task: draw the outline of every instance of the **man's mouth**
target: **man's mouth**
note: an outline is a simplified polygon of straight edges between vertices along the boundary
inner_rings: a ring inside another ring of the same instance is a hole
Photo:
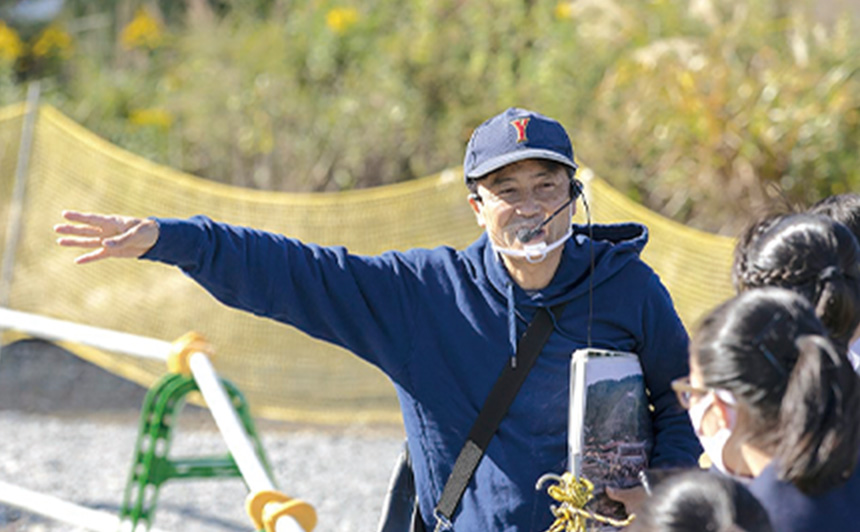
[[[540,227],[539,223],[520,226],[514,233],[517,242],[524,244],[534,243],[543,239],[546,235],[546,227]]]

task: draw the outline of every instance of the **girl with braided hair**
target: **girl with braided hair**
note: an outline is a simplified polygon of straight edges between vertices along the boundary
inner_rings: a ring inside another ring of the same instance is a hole
[[[825,216],[843,224],[850,229],[857,239],[860,241],[860,194],[854,193],[846,193],[829,196],[812,205],[807,211],[807,213]]]
[[[817,315],[827,328],[837,348],[845,351],[860,331],[860,246],[851,231],[844,225],[828,217],[809,214],[778,214],[762,218],[747,229],[741,236],[736,247],[732,274],[735,287],[739,292],[758,287],[776,286],[792,290],[806,297],[811,303]],[[860,358],[849,354],[853,367],[860,368]]]
[[[852,193],[844,193],[827,197],[814,204],[808,209],[808,213],[827,217],[845,225],[860,243],[860,194]],[[856,368],[860,373],[860,334],[855,334],[853,341],[849,348],[849,357]]]
[[[807,299],[792,291],[771,287],[746,291],[721,305],[703,320],[690,345],[690,376],[672,382],[681,403],[689,412],[696,432],[715,467],[725,473],[752,479],[748,487],[766,509],[775,531],[788,532],[832,530],[856,530],[860,519],[860,468],[856,468],[860,446],[860,383],[843,350],[837,349]]]

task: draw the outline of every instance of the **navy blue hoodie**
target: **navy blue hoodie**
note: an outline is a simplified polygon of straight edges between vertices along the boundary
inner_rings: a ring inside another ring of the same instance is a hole
[[[860,467],[856,467],[844,483],[835,486],[820,495],[806,495],[790,482],[779,480],[776,464],[771,463],[748,486],[750,491],[757,497],[769,515],[774,532],[792,532],[849,531],[860,530]]]
[[[321,247],[271,233],[217,223],[199,215],[188,220],[157,219],[160,229],[159,241],[143,258],[177,265],[224,304],[289,324],[310,335],[342,346],[381,369],[392,380],[399,398],[412,459],[421,512],[430,530],[435,526],[432,512],[455,460],[484,401],[502,369],[513,356],[510,328],[519,337],[538,308],[568,302],[551,336],[491,442],[455,514],[454,531],[543,531],[553,522],[549,496],[535,490],[535,481],[546,472],[562,473],[566,468],[569,367],[571,352],[587,345],[590,255],[586,228],[575,226],[575,235],[564,247],[560,265],[551,283],[542,290],[524,291],[513,282],[485,234],[463,251],[445,247],[358,257],[341,247]],[[640,224],[594,225],[594,251],[592,341],[594,347],[638,353],[652,403],[655,440],[650,466],[694,466],[701,450],[685,412],[679,406],[670,387],[670,380],[687,374],[687,335],[659,278],[638,256],[647,241],[647,229]]]

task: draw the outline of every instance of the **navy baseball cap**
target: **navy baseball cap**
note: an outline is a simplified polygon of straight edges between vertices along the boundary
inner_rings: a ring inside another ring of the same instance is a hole
[[[557,121],[535,112],[517,108],[510,108],[502,113],[486,121],[475,129],[468,144],[464,161],[464,176],[466,181],[482,177],[508,164],[527,159],[544,159],[558,162],[575,170],[579,166],[575,163],[571,142],[563,126]]]

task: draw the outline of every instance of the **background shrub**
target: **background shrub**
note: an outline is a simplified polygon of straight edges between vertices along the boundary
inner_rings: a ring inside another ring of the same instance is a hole
[[[736,235],[751,213],[775,201],[788,205],[810,203],[828,194],[857,189],[860,184],[860,50],[856,19],[839,11],[831,23],[820,21],[803,0],[651,0],[646,2],[514,0],[365,0],[145,1],[69,0],[60,14],[39,26],[8,23],[23,48],[10,60],[0,30],[0,97],[7,102],[20,100],[29,79],[44,79],[45,99],[111,141],[151,159],[207,178],[243,186],[290,191],[327,191],[380,185],[415,178],[459,165],[472,128],[510,105],[531,108],[560,119],[571,132],[579,159],[632,198],[683,223],[716,232]],[[44,57],[37,55],[35,44],[49,27],[70,37]]]

